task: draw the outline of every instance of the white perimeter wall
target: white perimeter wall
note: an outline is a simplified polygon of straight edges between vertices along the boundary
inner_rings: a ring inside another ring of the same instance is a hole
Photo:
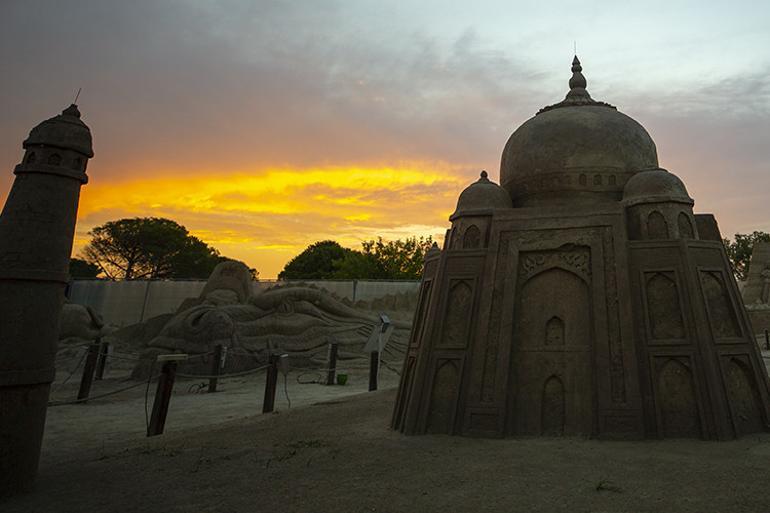
[[[106,323],[122,326],[136,323],[164,313],[173,313],[185,299],[199,296],[207,281],[126,281],[74,280],[70,288],[69,297],[71,302],[86,305],[102,315]],[[407,292],[417,292],[420,281],[366,281],[362,280],[320,281],[301,281],[309,285],[312,284],[353,301],[370,301],[386,295]],[[254,293],[274,285],[275,281],[254,281]]]

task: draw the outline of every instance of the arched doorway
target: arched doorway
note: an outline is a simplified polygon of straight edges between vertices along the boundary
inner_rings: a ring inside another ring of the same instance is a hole
[[[512,354],[511,404],[508,425],[508,433],[533,435],[590,434],[593,430],[592,370],[591,349],[591,298],[588,284],[576,273],[557,267],[552,267],[530,277],[521,287],[514,313],[514,327]]]

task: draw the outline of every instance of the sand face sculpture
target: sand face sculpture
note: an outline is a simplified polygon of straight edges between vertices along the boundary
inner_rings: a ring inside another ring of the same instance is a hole
[[[576,435],[612,438],[691,437],[710,439],[727,439],[768,429],[768,380],[713,215],[693,213],[693,202],[680,178],[659,167],[655,144],[644,127],[612,106],[590,98],[579,60],[575,56],[566,99],[541,110],[513,133],[502,154],[499,186],[485,174],[461,193],[442,250],[435,248],[427,255],[417,308],[391,426],[408,434],[441,433],[496,437],[530,435]]]

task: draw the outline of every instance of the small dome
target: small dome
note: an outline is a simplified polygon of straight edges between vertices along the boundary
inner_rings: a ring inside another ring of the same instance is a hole
[[[570,89],[563,101],[544,108],[533,117],[524,123],[510,136],[502,155],[500,176],[501,184],[509,193],[515,206],[536,206],[544,204],[569,204],[579,201],[594,201],[602,198],[617,201],[621,199],[624,184],[634,172],[657,167],[658,162],[655,144],[643,126],[611,105],[592,99],[588,92],[580,63],[575,56],[572,68],[573,75],[569,83]]]
[[[626,206],[647,203],[675,202],[692,205],[694,201],[690,197],[683,182],[675,175],[663,169],[659,168],[637,173],[628,180],[624,189],[623,202]]]
[[[501,187],[488,179],[488,175],[486,171],[481,171],[479,180],[467,187],[459,196],[455,212],[450,217],[450,221],[461,215],[486,215],[490,214],[492,210],[502,208],[512,208],[512,203],[509,194]]]
[[[92,138],[89,127],[79,119],[81,115],[76,105],[72,104],[59,115],[43,121],[31,130],[29,136],[22,145],[25,149],[37,146],[51,146],[76,151],[90,158],[93,157]]]

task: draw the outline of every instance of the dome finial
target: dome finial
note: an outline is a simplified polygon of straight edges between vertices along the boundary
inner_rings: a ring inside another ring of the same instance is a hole
[[[77,118],[81,118],[81,114],[76,104],[73,103],[68,107],[62,111],[62,115],[69,116],[73,116]]]
[[[574,96],[576,95],[590,97],[586,90],[587,82],[582,72],[582,67],[577,55],[575,55],[572,64],[571,70],[573,74],[569,81],[570,91],[567,96]]]
[[[598,106],[607,107],[615,109],[615,107],[607,103],[593,100],[586,89],[587,82],[585,77],[582,73],[582,66],[575,52],[573,59],[571,68],[572,76],[569,81],[570,88],[563,101],[543,108],[537,114],[561,107],[588,106]]]
[[[487,180],[488,182],[488,174],[486,170],[482,170],[480,173],[480,181],[484,181]]]

